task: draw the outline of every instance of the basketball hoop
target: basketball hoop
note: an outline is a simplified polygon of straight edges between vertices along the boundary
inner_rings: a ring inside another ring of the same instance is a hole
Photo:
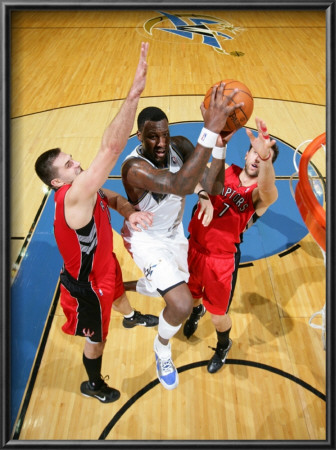
[[[325,149],[326,139],[326,133],[323,133],[311,141],[305,141],[297,148],[294,154],[293,163],[299,177],[299,180],[294,193],[290,183],[291,190],[297,204],[300,213],[310,233],[321,249],[325,261],[326,239],[326,212],[318,201],[314,193],[309,179],[308,170],[308,165],[313,155],[322,147]],[[326,346],[325,304],[323,308],[312,315],[309,321],[309,325],[313,328],[317,328],[322,330],[322,341],[325,350]],[[310,142],[302,154],[298,169],[295,161],[296,155],[300,147],[307,142]],[[322,318],[322,324],[319,325],[312,322],[319,314]],[[292,175],[290,182],[292,182]]]
[[[312,157],[318,149],[326,144],[326,133],[323,133],[312,141],[310,143],[304,151],[301,157],[299,165],[299,181],[296,187],[295,194],[295,199],[301,215],[309,231],[324,253],[326,246],[326,215],[325,211],[318,201],[313,191],[309,181],[308,170],[308,164]]]

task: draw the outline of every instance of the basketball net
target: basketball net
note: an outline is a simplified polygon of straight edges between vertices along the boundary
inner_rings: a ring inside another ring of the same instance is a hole
[[[323,255],[324,261],[324,265],[326,265],[326,258],[325,254],[326,246],[326,218],[325,211],[316,198],[314,191],[314,179],[309,175],[308,168],[309,162],[314,154],[322,147],[325,152],[326,137],[326,133],[324,133],[312,140],[307,140],[301,143],[297,148],[293,156],[293,164],[296,171],[290,178],[290,188],[292,195],[296,202],[300,213],[310,233],[319,246]],[[309,320],[309,325],[313,328],[322,329],[322,334],[321,338],[324,350],[326,349],[326,322],[325,318],[326,314],[325,310],[326,304],[324,304],[323,308],[312,315]],[[310,143],[303,152],[300,159],[299,168],[296,163],[296,156],[300,148],[306,143]],[[293,178],[298,176],[299,180],[294,191],[292,186]],[[318,324],[314,323],[314,318],[321,316],[322,323]]]

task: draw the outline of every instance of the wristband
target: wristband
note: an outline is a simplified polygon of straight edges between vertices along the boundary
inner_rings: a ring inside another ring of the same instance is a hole
[[[203,146],[208,148],[212,148],[215,147],[217,140],[219,134],[211,131],[203,127],[201,131],[200,135],[198,139],[198,143]]]
[[[212,151],[212,156],[217,159],[221,159],[224,160],[226,156],[226,151],[227,147],[225,144],[225,147],[219,147],[215,146]]]
[[[263,161],[268,161],[266,160],[270,159],[271,155],[271,151],[270,150],[269,154],[265,159],[263,158],[258,154],[259,158]]]
[[[197,193],[197,194],[199,198],[199,199],[210,200],[210,199],[207,192],[203,189],[201,190]],[[202,195],[202,193],[203,192],[207,195]]]

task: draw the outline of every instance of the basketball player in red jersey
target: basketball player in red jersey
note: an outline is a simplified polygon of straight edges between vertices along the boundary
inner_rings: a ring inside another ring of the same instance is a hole
[[[80,389],[83,395],[96,398],[104,403],[113,402],[121,396],[119,391],[108,386],[101,375],[102,357],[108,331],[112,306],[124,315],[123,325],[128,328],[138,325],[153,326],[158,324],[158,318],[150,315],[144,315],[132,310],[125,293],[120,267],[113,250],[113,237],[109,211],[109,207],[113,208],[131,222],[134,229],[146,228],[153,220],[150,212],[136,212],[127,200],[117,193],[102,188],[123,149],[132,130],[138,103],[146,84],[148,43],[142,43],[140,58],[132,85],[126,99],[117,115],[104,132],[100,149],[87,170],[82,170],[79,162],[73,160],[72,156],[63,152],[59,148],[49,150],[40,155],[35,164],[35,170],[43,182],[55,190],[55,208],[54,231],[57,244],[64,261],[64,265],[60,275],[61,287],[61,304],[67,320],[62,328],[65,333],[86,337],[83,356],[83,361],[89,380],[82,383]]]
[[[214,354],[208,364],[207,368],[210,373],[215,373],[221,368],[232,345],[232,341],[229,336],[232,324],[231,319],[228,313],[234,291],[240,255],[239,248],[242,233],[260,217],[264,214],[269,206],[276,201],[278,194],[275,184],[275,176],[273,164],[278,154],[278,148],[275,140],[269,139],[265,122],[256,118],[258,134],[256,138],[248,128],[246,131],[250,139],[250,148],[245,155],[245,165],[243,169],[235,165],[225,168],[226,145],[233,133],[226,138],[217,140],[217,146],[212,151],[213,158],[205,180],[201,180],[205,190],[204,195],[209,196],[214,208],[212,221],[205,229],[197,218],[197,211],[193,216],[189,225],[190,234],[188,256],[188,264],[190,275],[188,285],[194,299],[194,307],[192,313],[184,326],[184,334],[188,339],[196,330],[200,319],[208,309],[217,333],[217,346]]]

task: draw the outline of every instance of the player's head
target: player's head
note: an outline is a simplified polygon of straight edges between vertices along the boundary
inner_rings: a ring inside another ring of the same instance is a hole
[[[59,155],[62,149],[58,148],[53,148],[41,154],[37,159],[35,163],[35,171],[39,177],[47,186],[52,187],[51,182],[57,175],[57,169],[53,165],[55,160]]]
[[[137,137],[141,142],[143,155],[158,167],[165,167],[167,162],[170,140],[169,125],[167,116],[162,110],[156,107],[147,107],[140,112],[138,118],[138,128]]]
[[[160,108],[156,107],[147,107],[142,110],[139,114],[137,120],[138,131],[142,132],[144,126],[147,121],[156,122],[163,120],[166,120],[168,123],[168,119],[165,113]]]
[[[258,177],[259,173],[259,170],[260,158],[256,150],[254,150],[252,145],[250,145],[249,149],[246,154],[245,157],[245,165],[244,169],[247,174],[252,177]],[[276,143],[271,147],[272,157],[272,163],[274,163],[277,158],[279,153],[279,149]]]
[[[37,159],[35,163],[35,170],[40,179],[48,186],[55,190],[66,184],[71,184],[76,177],[82,170],[79,162],[73,160],[71,156],[61,151],[61,148],[53,148],[42,153]]]
[[[277,158],[279,153],[279,149],[277,143],[276,143],[274,144],[273,144],[271,148],[273,151],[272,160],[273,165],[274,163],[275,162]],[[250,151],[252,149],[252,145],[251,143],[248,151]],[[274,138],[270,137],[271,140]]]

